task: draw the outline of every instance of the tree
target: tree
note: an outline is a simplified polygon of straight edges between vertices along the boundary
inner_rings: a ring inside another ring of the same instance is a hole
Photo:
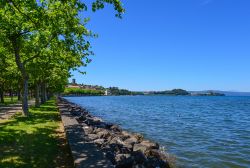
[[[23,96],[22,105],[23,113],[26,117],[28,114],[28,82],[31,74],[27,68],[32,67],[37,62],[39,66],[38,70],[45,63],[41,63],[43,59],[47,63],[56,57],[56,60],[64,60],[64,64],[68,65],[63,69],[68,71],[71,69],[76,70],[78,67],[86,65],[89,61],[88,56],[93,53],[89,51],[90,43],[86,40],[86,36],[93,36],[92,31],[87,30],[85,26],[88,22],[88,18],[80,19],[79,13],[87,10],[87,5],[79,0],[69,0],[65,1],[55,0],[25,1],[21,0],[3,0],[0,4],[0,39],[4,39],[4,45],[13,57],[22,77]],[[116,16],[120,17],[124,10],[119,0],[97,0],[92,2],[92,10],[95,11],[104,8],[105,3],[111,4],[117,12]],[[62,53],[55,56],[53,52],[58,53],[58,48],[62,49]],[[48,87],[42,82],[43,88],[45,89]],[[45,78],[41,77],[42,81]],[[63,55],[64,52],[67,55]]]

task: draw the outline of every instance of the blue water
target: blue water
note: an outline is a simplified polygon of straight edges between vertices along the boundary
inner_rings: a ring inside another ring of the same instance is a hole
[[[250,167],[250,97],[202,97],[180,96],[110,96],[104,97],[68,97],[67,99],[86,108],[92,113],[103,118],[104,120],[120,124],[123,128],[135,132],[141,132],[145,137],[158,142],[165,147],[168,152],[176,156],[179,167],[210,168],[227,168]]]

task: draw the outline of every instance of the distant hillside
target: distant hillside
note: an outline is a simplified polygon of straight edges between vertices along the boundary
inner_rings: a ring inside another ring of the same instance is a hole
[[[218,93],[225,94],[227,96],[250,96],[250,92],[241,92],[227,91],[212,90],[207,90],[203,91],[188,91],[191,93],[205,93],[209,91],[212,91]]]

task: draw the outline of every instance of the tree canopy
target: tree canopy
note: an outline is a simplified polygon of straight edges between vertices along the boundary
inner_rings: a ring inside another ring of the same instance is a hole
[[[0,75],[0,93],[2,97],[7,85],[10,90],[22,91],[23,114],[28,116],[28,95],[32,90],[36,98],[36,105],[39,106],[41,100],[42,103],[46,101],[48,97],[54,93],[62,91],[67,82],[68,77],[70,77],[70,70],[78,70],[79,67],[87,65],[90,61],[89,56],[94,53],[90,50],[91,44],[87,39],[94,36],[91,31],[86,28],[89,18],[80,18],[79,13],[87,11],[89,7],[94,12],[99,9],[103,9],[106,4],[113,5],[115,11],[117,11],[116,16],[120,17],[124,10],[119,0],[93,0],[90,6],[79,0],[3,0],[0,4],[0,66],[1,70]]]

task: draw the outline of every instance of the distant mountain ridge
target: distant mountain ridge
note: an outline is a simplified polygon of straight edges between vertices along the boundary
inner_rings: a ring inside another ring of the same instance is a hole
[[[202,91],[188,91],[191,93],[206,93],[210,91],[218,93],[225,94],[227,96],[250,96],[250,92],[243,92],[231,91],[227,91],[213,90],[206,90]]]

